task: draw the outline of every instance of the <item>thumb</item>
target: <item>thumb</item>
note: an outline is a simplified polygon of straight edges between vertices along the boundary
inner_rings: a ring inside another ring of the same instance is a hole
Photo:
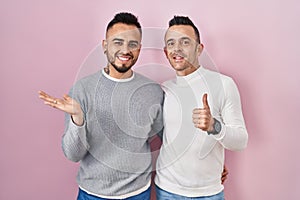
[[[69,100],[72,98],[67,94],[66,93],[63,97],[64,99],[68,101]]]
[[[207,100],[207,95],[208,97],[207,92],[205,95],[204,93],[202,100],[203,104],[203,108],[208,108],[209,109],[210,108]]]

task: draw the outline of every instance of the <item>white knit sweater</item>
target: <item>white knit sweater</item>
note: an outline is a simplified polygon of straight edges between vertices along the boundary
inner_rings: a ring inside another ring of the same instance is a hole
[[[163,144],[157,162],[157,174],[155,180],[156,185],[165,190],[182,196],[193,197],[210,196],[218,193],[224,189],[221,183],[221,174],[223,169],[224,159],[224,149],[235,150],[241,150],[245,148],[248,140],[248,136],[243,117],[239,93],[235,83],[231,78],[201,67],[194,72],[186,76],[177,76],[175,80],[171,80],[163,83],[163,88],[165,92],[164,111],[164,125]],[[220,133],[214,136],[194,127],[192,120],[192,109],[202,107],[202,95],[208,93],[208,101],[212,115],[222,123],[222,129]]]

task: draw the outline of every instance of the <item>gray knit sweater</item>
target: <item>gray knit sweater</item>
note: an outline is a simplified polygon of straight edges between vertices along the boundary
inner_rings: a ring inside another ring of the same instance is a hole
[[[70,92],[70,96],[78,101],[80,104],[85,116],[85,121],[83,126],[76,126],[72,121],[69,115],[66,115],[65,132],[63,136],[62,145],[65,156],[69,159],[75,162],[81,161],[77,179],[79,186],[90,193],[105,196],[122,196],[139,190],[147,185],[150,181],[152,168],[151,161],[151,152],[148,140],[150,137],[162,130],[163,125],[162,114],[163,92],[158,84],[136,73],[129,79],[115,79],[109,77],[103,70],[80,80],[74,85]]]

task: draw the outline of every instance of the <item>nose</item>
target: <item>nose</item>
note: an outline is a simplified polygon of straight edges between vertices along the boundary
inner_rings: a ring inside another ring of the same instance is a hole
[[[127,44],[124,44],[124,46],[123,44],[120,50],[120,51],[122,54],[126,54],[129,53],[130,49],[129,51],[129,48]]]
[[[180,42],[176,42],[174,45],[174,51],[182,51],[182,46]]]

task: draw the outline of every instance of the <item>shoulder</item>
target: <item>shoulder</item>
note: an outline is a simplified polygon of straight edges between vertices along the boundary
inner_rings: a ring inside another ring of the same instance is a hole
[[[136,79],[136,80],[147,83],[150,83],[159,84],[157,83],[156,82],[141,74],[136,72],[134,72]]]
[[[92,83],[97,82],[98,82],[99,78],[102,76],[102,72],[101,71],[97,71],[97,72],[82,78],[77,81],[76,81],[75,85],[77,84],[81,84],[83,85]]]
[[[219,72],[208,69],[205,69],[205,75],[206,79],[216,82],[222,81],[221,82],[224,87],[225,86],[230,86],[235,85],[235,83],[232,77],[229,76]]]
[[[173,87],[177,87],[175,85],[176,79],[172,79],[168,80],[162,83],[161,88],[162,86],[162,88],[165,92],[169,89]]]
[[[102,76],[102,72],[100,71],[97,72],[82,78],[76,81],[74,85],[72,86],[75,87],[85,87],[90,86],[96,84],[97,84],[97,81],[98,83],[100,77]]]
[[[135,81],[136,81],[140,84],[142,84],[139,86],[146,86],[156,88],[159,90],[161,90],[160,84],[142,75],[138,73],[135,73],[135,78],[136,76]]]
[[[99,79],[102,75],[101,71],[99,71],[95,73],[82,78],[76,81],[70,90],[70,94],[76,94],[85,93],[90,89],[88,88],[93,87],[98,83]]]
[[[163,91],[161,88],[160,84],[138,73],[135,73],[134,85],[137,87],[138,91],[142,92],[144,95],[149,96],[153,96],[162,97],[163,95]]]

